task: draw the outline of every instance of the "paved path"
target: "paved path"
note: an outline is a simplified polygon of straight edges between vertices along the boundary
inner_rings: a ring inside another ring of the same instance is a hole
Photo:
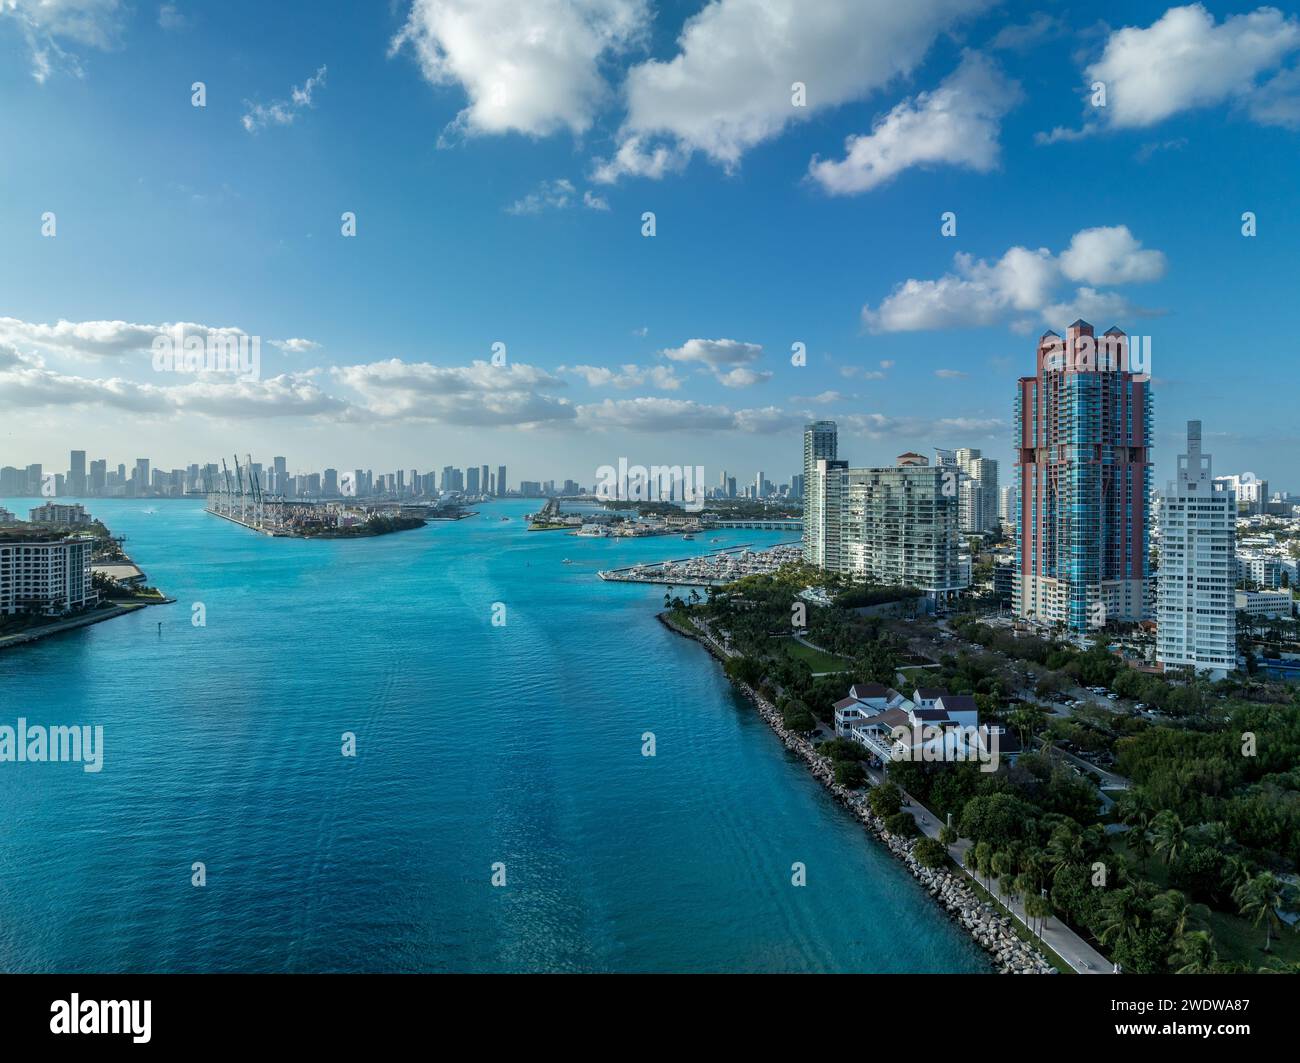
[[[1113,974],[1113,964],[1057,918],[1048,918],[1045,923],[1041,936],[1044,943],[1080,974]],[[949,854],[966,875],[993,894],[1008,911],[1027,929],[1031,925],[1024,912],[1023,900],[998,895],[995,879],[993,889],[985,888],[983,882],[966,864],[966,857],[973,844],[969,839],[960,839],[948,848]],[[909,811],[927,837],[938,838],[942,824],[935,815],[904,791],[904,810]],[[872,780],[880,781],[884,778],[879,772],[871,771]]]

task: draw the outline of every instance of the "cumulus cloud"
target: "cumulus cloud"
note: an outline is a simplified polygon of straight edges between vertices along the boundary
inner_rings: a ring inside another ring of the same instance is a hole
[[[530,426],[548,422],[573,420],[575,413],[573,405],[547,392],[563,387],[565,381],[543,369],[516,362],[501,366],[478,360],[467,366],[439,366],[393,359],[373,363],[333,368],[334,377],[359,394],[367,411],[382,418],[435,420],[445,424],[480,426]]]
[[[117,45],[126,11],[120,0],[0,0],[0,20],[6,19],[16,22],[24,36],[30,56],[32,77],[42,85],[58,66],[77,76],[82,73],[79,57],[71,49],[74,45],[108,51]]]
[[[923,92],[898,104],[874,124],[872,133],[847,137],[845,157],[837,161],[812,159],[808,175],[829,194],[846,195],[869,191],[888,182],[909,167],[941,164],[968,168],[984,174],[998,167],[1000,152],[999,137],[1001,118],[1023,98],[1019,85],[1006,77],[992,62],[977,53],[968,52],[957,70],[931,92]]]
[[[312,340],[301,338],[291,338],[283,340],[271,340],[271,344],[286,353],[305,353],[320,348],[320,344]]]
[[[710,370],[718,382],[729,388],[745,388],[764,382],[772,376],[771,372],[753,369],[750,364],[761,356],[763,349],[761,345],[728,339],[704,339],[694,338],[676,348],[665,349],[660,353],[672,362],[698,364]]]
[[[469,135],[517,132],[540,137],[566,128],[581,135],[611,94],[600,65],[644,40],[650,18],[647,0],[414,0],[404,26],[391,42],[390,55],[410,47],[426,80],[435,86],[460,85],[469,101],[449,129]]]
[[[877,308],[863,307],[863,321],[871,330],[881,332],[906,331],[994,325],[1016,316],[1023,330],[1026,313],[1041,317],[1048,322],[1058,322],[1062,316],[1126,316],[1152,313],[1133,307],[1116,292],[1098,292],[1095,287],[1079,287],[1070,300],[1061,299],[1060,290],[1066,281],[1088,282],[1092,285],[1149,282],[1163,276],[1167,264],[1162,252],[1144,249],[1124,225],[1081,230],[1058,259],[1046,248],[1011,247],[1000,259],[991,263],[962,252],[954,256],[954,270],[935,280],[909,279],[897,285]]]
[[[149,352],[155,338],[166,335],[173,336],[176,328],[184,329],[184,335],[207,339],[237,339],[248,334],[238,327],[216,327],[190,322],[154,324],[140,324],[117,320],[98,320],[79,322],[60,320],[54,324],[32,323],[9,317],[0,317],[0,340],[28,350],[33,348],[52,353],[81,358],[111,358]]]
[[[292,124],[301,111],[312,106],[315,91],[324,86],[327,70],[323,64],[303,85],[292,87],[289,99],[275,101],[268,105],[244,101],[247,110],[241,118],[242,125],[249,133],[256,133],[269,126]]]
[[[679,390],[682,383],[670,366],[641,367],[635,364],[625,364],[615,368],[587,365],[561,366],[558,371],[571,373],[582,377],[589,387],[611,387],[624,390],[634,387],[651,386],[661,390]]]
[[[1103,128],[1122,129],[1147,128],[1182,112],[1224,104],[1237,106],[1254,121],[1269,125],[1291,125],[1293,115],[1300,115],[1300,90],[1294,70],[1263,80],[1300,47],[1300,21],[1272,7],[1260,7],[1249,13],[1230,16],[1219,24],[1201,3],[1171,8],[1148,27],[1124,27],[1109,34],[1100,57],[1084,68],[1087,83],[1102,82],[1106,85],[1107,107],[1089,109],[1089,120],[1081,130],[1055,129],[1049,134],[1039,134],[1039,142],[1075,139]]]
[[[728,406],[700,404],[692,400],[650,397],[620,400],[605,400],[598,404],[581,405],[578,409],[577,427],[589,430],[613,429],[634,432],[702,432],[731,431],[758,433],[785,431],[803,422],[799,416],[770,407],[732,411]]]
[[[1124,225],[1083,230],[1073,236],[1069,248],[1060,255],[1061,272],[1070,280],[1095,285],[1105,285],[1153,281],[1163,276],[1166,268],[1165,255],[1157,250],[1143,250],[1140,243]]]
[[[0,344],[0,408],[29,409],[41,407],[110,409],[142,415],[171,416],[192,413],[224,419],[243,419],[279,417],[349,417],[353,412],[347,403],[325,394],[309,377],[301,374],[285,374],[264,380],[248,380],[216,373],[158,377],[162,380],[181,379],[178,384],[130,381],[119,377],[97,378],[62,373],[46,367],[37,357],[23,354],[10,344]]]
[[[693,153],[699,152],[728,169],[734,169],[748,149],[779,134],[786,126],[825,109],[862,98],[915,69],[937,37],[965,17],[991,6],[989,0],[911,0],[906,4],[864,3],[858,0],[714,0],[686,21],[677,42],[678,54],[667,60],[651,59],[630,68],[625,85],[627,108],[614,155],[595,164],[594,179],[610,183],[624,176],[660,177],[682,168]],[[806,107],[792,107],[792,84],[806,84]]]
[[[890,332],[995,324],[1011,310],[1034,310],[1045,304],[1058,279],[1058,268],[1049,250],[1043,247],[1033,251],[1023,247],[1012,247],[996,262],[990,263],[961,252],[954,256],[955,271],[935,280],[909,279],[898,285],[876,310],[864,306],[863,321],[872,330]]]

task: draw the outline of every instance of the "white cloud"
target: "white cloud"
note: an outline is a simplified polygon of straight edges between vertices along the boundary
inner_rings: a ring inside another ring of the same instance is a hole
[[[720,371],[715,378],[727,388],[745,388],[767,381],[773,374],[769,371],[759,371],[744,367],[736,367],[724,373]]]
[[[968,376],[966,372],[959,370],[944,368],[933,371],[935,376],[942,379],[947,379],[964,378]]]
[[[546,392],[563,387],[564,381],[543,369],[516,362],[499,367],[480,360],[465,366],[445,367],[392,359],[382,362],[333,368],[335,377],[362,397],[366,410],[379,417],[398,419],[433,420],[448,424],[479,426],[528,426],[547,422],[573,420],[575,413],[573,405]]]
[[[562,178],[552,181],[543,181],[534,191],[529,193],[506,208],[506,212],[515,215],[527,215],[540,213],[547,209],[563,209],[570,206],[576,191],[571,181]]]
[[[652,386],[661,390],[679,390],[682,383],[671,366],[640,367],[634,364],[626,364],[617,368],[583,365],[559,367],[559,372],[568,372],[581,376],[590,387],[612,387],[623,390],[641,386]]]
[[[1074,234],[1068,249],[1060,255],[1061,272],[1071,280],[1094,285],[1104,285],[1152,281],[1164,276],[1167,260],[1162,252],[1155,250],[1141,250],[1141,244],[1125,225],[1087,229]]]
[[[761,345],[726,339],[697,339],[688,340],[678,348],[665,349],[662,354],[670,360],[680,362],[702,363],[716,369],[753,362],[760,357],[763,349]]]
[[[965,438],[999,438],[1005,434],[1009,422],[998,418],[953,417],[929,419],[917,417],[902,417],[877,413],[843,415],[837,419],[846,431],[877,441],[886,440],[897,444],[900,450],[909,444],[903,440],[924,440],[949,434],[960,434]]]
[[[451,128],[469,135],[517,132],[540,137],[566,128],[581,135],[610,94],[600,64],[641,42],[650,21],[646,0],[414,0],[404,27],[391,42],[390,55],[410,45],[426,79],[435,86],[459,84],[469,98],[468,106],[459,113]]]
[[[1300,21],[1271,7],[1261,7],[1250,13],[1232,16],[1217,25],[1213,16],[1199,3],[1169,9],[1148,28],[1126,27],[1111,33],[1100,59],[1085,68],[1088,82],[1103,81],[1107,87],[1107,106],[1100,117],[1113,128],[1138,128],[1151,126],[1181,111],[1233,101],[1248,103],[1257,96],[1259,75],[1276,68],[1287,55],[1300,47]]]
[[[616,430],[632,432],[717,432],[770,433],[790,430],[803,422],[800,416],[771,407],[738,410],[734,411],[727,406],[701,404],[692,400],[650,397],[609,401],[579,406],[576,427],[583,430]]]
[[[1058,278],[1058,268],[1047,248],[1032,251],[1023,247],[1013,247],[992,265],[962,252],[954,256],[955,271],[935,280],[910,279],[898,285],[876,310],[864,306],[862,319],[872,330],[890,332],[995,324],[1011,310],[1037,309],[1046,302]]]
[[[899,284],[876,308],[863,307],[863,321],[871,330],[882,332],[906,331],[994,325],[1014,316],[1023,331],[1025,314],[1037,315],[1052,323],[1063,315],[1120,317],[1152,312],[1134,308],[1116,293],[1080,287],[1070,303],[1061,300],[1058,293],[1064,281],[1089,281],[1094,285],[1149,282],[1163,276],[1166,264],[1162,252],[1144,249],[1124,225],[1083,230],[1074,235],[1068,248],[1058,259],[1046,248],[1013,247],[993,264],[961,252],[954,256],[954,271],[934,280],[909,279]]]
[[[320,344],[311,340],[300,338],[292,338],[284,340],[271,340],[271,344],[284,352],[293,354],[304,353],[320,348]]]
[[[572,181],[565,177],[549,181],[543,181],[532,191],[506,208],[506,212],[515,215],[534,215],[550,209],[561,210],[574,206],[578,202],[576,189]],[[589,189],[584,191],[580,201],[586,208],[601,211],[609,211],[609,203]]]
[[[120,0],[0,0],[0,19],[7,18],[18,22],[27,44],[32,64],[32,75],[38,83],[44,83],[58,64],[78,76],[82,75],[78,55],[64,49],[63,45],[79,45],[107,51],[116,46],[126,10]]]
[[[968,52],[957,70],[931,92],[923,92],[900,103],[874,124],[871,134],[848,136],[845,156],[840,161],[812,159],[808,175],[830,194],[845,195],[869,191],[886,183],[911,166],[942,165],[965,167],[984,174],[998,167],[1000,119],[1023,98],[1018,84],[1004,76],[992,62],[977,53]]]
[[[866,3],[857,0],[713,0],[685,23],[678,40],[678,53],[669,60],[650,59],[631,68],[625,83],[627,110],[614,157],[596,163],[594,179],[609,182],[624,176],[659,177],[682,168],[694,151],[729,169],[734,169],[748,149],[779,134],[790,122],[806,119],[821,110],[864,97],[917,67],[936,37],[964,18],[989,6],[989,0],[910,0],[905,4]],[[807,107],[792,106],[792,84],[806,84]]]
[[[291,89],[290,99],[277,101],[267,105],[244,102],[248,109],[241,118],[242,125],[249,133],[255,133],[269,126],[292,124],[302,110],[312,106],[314,91],[324,86],[327,70],[323,64],[302,86],[296,86]]]
[[[66,374],[47,368],[35,356],[23,355],[14,346],[0,343],[0,408],[27,410],[40,407],[115,409],[135,414],[168,417],[192,413],[225,419],[260,419],[272,417],[324,417],[333,420],[350,417],[354,412],[347,403],[325,394],[308,376],[289,373],[263,380],[246,380],[218,373],[189,376],[159,375],[160,380],[180,379],[184,382],[166,386],[150,382],[143,383],[117,378],[95,378]]]
[[[761,356],[763,349],[761,345],[728,339],[704,339],[694,338],[676,348],[665,349],[660,353],[671,361],[682,363],[694,363],[707,367],[719,383],[728,388],[745,388],[764,382],[772,376],[771,372],[754,369],[749,365]]]
[[[100,320],[80,322],[61,320],[54,324],[32,323],[9,317],[0,317],[0,342],[7,342],[29,350],[34,348],[61,355],[84,358],[109,358],[149,352],[155,337],[172,334],[177,327],[182,328],[186,336],[228,338],[237,338],[247,335],[242,329],[234,327],[216,327],[194,323],[139,324],[116,320]]]
[[[176,31],[189,28],[191,21],[187,16],[180,12],[174,3],[165,3],[160,6],[157,20],[160,28],[170,31]]]

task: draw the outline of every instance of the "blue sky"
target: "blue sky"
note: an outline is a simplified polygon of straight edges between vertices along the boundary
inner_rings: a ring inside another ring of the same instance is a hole
[[[1153,338],[1159,484],[1169,475],[1185,419],[1202,418],[1218,472],[1251,471],[1296,489],[1294,298],[1300,230],[1294,196],[1300,141],[1300,20],[1293,11],[1238,5],[820,1],[424,0],[380,4],[4,0],[0,23],[0,463],[63,468],[72,445],[116,462],[147,454],[169,468],[238,451],[289,456],[291,469],[510,464],[511,478],[592,477],[603,463],[684,463],[786,481],[799,463],[798,427],[809,415],[840,420],[842,455],[866,465],[914,448],[974,446],[1008,462],[1014,378],[1032,371],[1035,337],[1079,317]],[[260,337],[259,379],[156,372],[149,345],[165,324]],[[357,236],[340,235],[342,212],[355,212]],[[1242,236],[1243,212],[1255,212],[1258,235]],[[956,213],[956,236],[941,234],[943,212]],[[806,344],[807,365],[791,365],[792,344]],[[490,365],[493,343],[505,343],[506,365]],[[192,106],[192,84],[202,81],[207,106]],[[1106,107],[1091,101],[1095,81],[1106,85]]]

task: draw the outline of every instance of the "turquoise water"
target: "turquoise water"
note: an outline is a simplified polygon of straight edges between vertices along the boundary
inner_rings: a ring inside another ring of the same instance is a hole
[[[177,602],[0,653],[0,723],[102,724],[105,767],[96,775],[69,764],[0,764],[0,971],[982,971],[984,955],[939,912],[910,877],[841,810],[726,682],[702,648],[670,634],[653,619],[663,588],[600,583],[596,569],[789,538],[750,530],[721,533],[725,542],[591,539],[523,530],[528,503],[484,505],[482,517],[359,542],[268,539],[206,514],[196,501],[90,501],[90,510],[127,538],[127,552]],[[357,757],[341,756],[342,732],[356,733]],[[807,886],[790,885],[793,862],[806,864]],[[190,885],[194,861],[206,864],[207,886]],[[642,733],[654,732],[658,755],[642,757]],[[193,603],[206,607],[206,627],[191,625]],[[505,887],[491,885],[493,864],[505,864]],[[496,602],[505,604],[505,626],[491,624]]]

